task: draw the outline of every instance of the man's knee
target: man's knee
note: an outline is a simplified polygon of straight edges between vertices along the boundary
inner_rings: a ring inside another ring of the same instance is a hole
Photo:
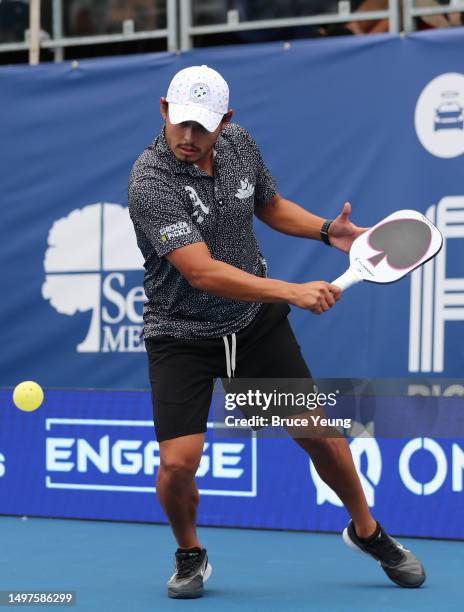
[[[171,478],[178,479],[193,478],[197,470],[199,463],[199,458],[195,457],[169,456],[160,460],[160,470],[167,476]]]
[[[311,455],[317,455],[321,453],[336,455],[340,453],[342,446],[346,445],[346,441],[344,438],[322,437],[316,437],[312,438],[295,438],[295,441],[305,450]]]
[[[195,434],[190,436],[185,436],[165,441],[160,443],[160,467],[158,471],[158,478],[164,478],[174,481],[184,482],[194,478],[200,462],[203,450],[204,442],[204,434]]]

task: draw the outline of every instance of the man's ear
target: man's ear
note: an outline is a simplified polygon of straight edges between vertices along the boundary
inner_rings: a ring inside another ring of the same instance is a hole
[[[164,97],[161,97],[160,100],[160,112],[162,117],[166,122],[166,120],[168,113],[168,103]]]
[[[227,126],[227,125],[231,120],[234,113],[234,110],[229,110],[223,117],[223,118],[221,122],[221,127],[223,128]]]

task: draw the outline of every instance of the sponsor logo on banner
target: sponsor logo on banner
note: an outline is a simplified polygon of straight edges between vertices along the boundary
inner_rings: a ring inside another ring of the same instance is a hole
[[[6,472],[6,468],[5,464],[6,460],[4,454],[0,453],[0,477],[2,477],[4,476]]]
[[[355,466],[361,481],[368,505],[371,507],[375,505],[375,488],[380,480],[382,469],[382,461],[380,449],[376,440],[372,438],[359,437],[354,439],[350,444],[350,448]],[[310,461],[310,470],[311,476],[317,491],[317,504],[320,505],[327,501],[328,503],[342,508],[343,503],[333,490],[320,478],[311,460]],[[363,455],[368,463],[364,474],[361,470],[361,462]]]
[[[88,313],[88,327],[84,338],[76,347],[76,352],[136,352],[145,350],[140,336],[143,326],[143,303],[147,300],[142,286],[138,285],[143,267],[143,258],[139,251],[127,208],[118,204],[106,203],[96,203],[72,211],[67,216],[56,220],[49,232],[47,249],[44,260],[45,280],[42,287],[42,295],[58,313],[72,318],[80,313]]]
[[[462,493],[463,489],[464,451],[456,442],[452,446],[452,453],[450,465],[442,447],[438,442],[430,438],[416,438],[407,442],[401,453],[399,460],[399,473],[402,481],[408,490],[417,495],[431,495],[440,490],[445,482],[448,472],[450,466],[451,468],[451,488],[453,492]],[[421,482],[412,475],[411,465],[414,455],[425,452],[434,460],[435,464],[432,477],[425,482]]]
[[[418,139],[426,150],[434,156],[442,158],[452,158],[464,154],[464,74],[456,73],[447,73],[434,78],[423,90],[418,99],[415,112],[415,126]]]
[[[445,325],[451,321],[464,321],[464,276],[457,277],[448,273],[447,266],[447,252],[451,240],[464,239],[464,196],[451,196],[443,198],[437,205],[430,206],[425,215],[436,225],[443,235],[443,247],[439,254],[433,259],[413,272],[411,276],[409,346],[409,372],[443,372],[445,367]]]
[[[453,443],[451,447],[451,457],[448,457],[439,442],[430,438],[415,438],[405,442],[399,456],[397,468],[400,479],[405,488],[416,496],[428,496],[439,492],[443,487],[451,470],[451,492],[456,493],[462,493],[464,489],[464,450],[459,444]],[[382,468],[382,460],[380,448],[374,438],[369,439],[357,438],[351,442],[350,447],[355,465],[359,475],[369,507],[375,506],[375,487],[380,483]],[[317,493],[317,506],[327,502],[335,506],[342,507],[342,502],[336,494],[321,479],[310,460],[310,471]],[[421,480],[414,473],[413,465],[427,465],[431,459],[433,463],[432,469]],[[367,464],[364,474],[360,469],[363,453]]]
[[[413,383],[408,386],[408,396],[413,396],[417,395],[427,397],[457,397],[464,396],[464,385],[458,383],[454,383],[447,386],[435,383],[431,384]]]
[[[72,489],[144,493],[157,491],[154,485],[156,472],[160,464],[159,443],[153,439],[153,421],[109,419],[47,418],[46,423],[46,487],[50,489]],[[196,475],[201,494],[208,495],[252,497],[257,496],[257,461],[256,438],[252,438],[233,442],[210,436],[212,424],[208,424],[208,432],[201,460]]]

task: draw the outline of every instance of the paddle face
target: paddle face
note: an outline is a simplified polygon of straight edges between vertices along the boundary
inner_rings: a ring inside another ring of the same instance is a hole
[[[400,210],[390,215],[360,236],[353,242],[350,252],[350,269],[363,280],[379,283],[390,283],[398,280],[437,254],[441,248],[443,240],[440,232],[426,217],[417,211],[409,210]]]

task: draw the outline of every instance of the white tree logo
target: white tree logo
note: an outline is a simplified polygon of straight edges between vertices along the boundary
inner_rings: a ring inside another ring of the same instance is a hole
[[[78,352],[99,352],[101,341],[101,321],[102,313],[101,302],[103,273],[143,269],[143,259],[138,249],[132,225],[128,213],[128,209],[118,204],[108,203],[95,203],[73,211],[67,216],[55,221],[48,235],[48,247],[44,258],[45,281],[42,287],[42,295],[58,313],[71,316],[79,312],[91,312],[91,320],[85,339],[75,347]]]

